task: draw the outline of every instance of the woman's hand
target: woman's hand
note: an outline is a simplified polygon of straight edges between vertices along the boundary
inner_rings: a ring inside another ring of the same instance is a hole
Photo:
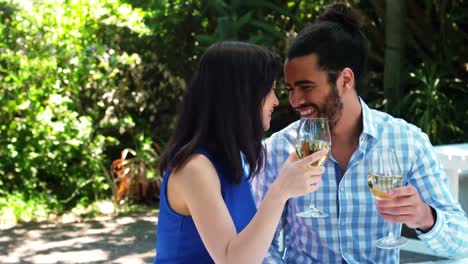
[[[278,176],[271,187],[276,189],[285,201],[290,198],[302,196],[315,191],[319,188],[319,184],[321,180],[321,176],[326,169],[322,166],[310,166],[317,160],[327,154],[327,150],[321,150],[299,160],[295,152],[291,154],[281,168]]]

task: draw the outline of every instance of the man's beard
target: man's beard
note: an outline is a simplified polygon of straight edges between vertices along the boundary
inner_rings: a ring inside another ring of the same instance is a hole
[[[306,103],[299,106],[296,110],[300,113],[300,108],[308,107],[312,107],[317,114],[317,117],[323,118],[327,118],[329,123],[330,131],[335,127],[342,115],[343,104],[340,97],[337,89],[335,85],[331,84],[330,87],[330,91],[325,97],[323,105],[319,107],[319,105],[314,103]]]
[[[339,96],[338,91],[335,85],[331,85],[331,89],[330,92],[325,99],[325,103],[324,104],[320,109],[320,113],[322,117],[326,117],[327,118],[329,123],[330,129],[331,131],[335,127],[341,117],[342,114],[343,104],[340,97]]]

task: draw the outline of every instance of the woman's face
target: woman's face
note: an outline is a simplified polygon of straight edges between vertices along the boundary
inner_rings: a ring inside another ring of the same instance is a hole
[[[269,129],[270,127],[271,116],[273,112],[275,107],[279,105],[279,102],[277,97],[275,93],[276,87],[276,80],[273,84],[271,89],[265,98],[263,104],[262,115],[263,127],[265,131]]]

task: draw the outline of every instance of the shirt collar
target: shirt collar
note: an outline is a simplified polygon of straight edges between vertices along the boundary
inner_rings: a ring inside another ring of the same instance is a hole
[[[362,109],[363,123],[363,130],[362,134],[366,134],[376,139],[378,138],[376,123],[373,115],[372,111],[362,99],[360,96],[359,98]]]

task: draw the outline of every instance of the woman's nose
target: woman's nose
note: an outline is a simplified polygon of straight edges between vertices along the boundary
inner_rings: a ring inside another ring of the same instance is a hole
[[[277,96],[275,93],[274,98],[274,107],[277,107],[279,105],[279,101]]]

